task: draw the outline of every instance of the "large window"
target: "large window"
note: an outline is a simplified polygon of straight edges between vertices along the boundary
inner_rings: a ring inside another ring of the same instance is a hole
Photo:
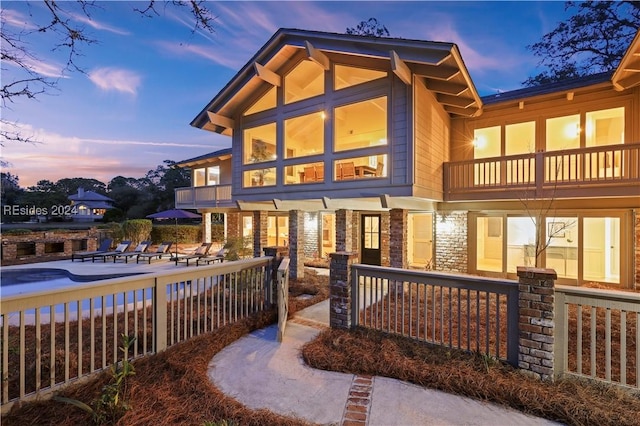
[[[276,160],[276,123],[270,123],[261,126],[245,129],[243,139],[243,164],[249,164],[258,163]]]
[[[289,242],[288,238],[289,226],[289,220],[288,216],[268,216],[267,234],[268,238],[267,246],[288,246]]]
[[[335,108],[334,113],[335,142],[334,147],[335,151],[341,151],[383,145],[387,145],[387,97],[383,96],[378,98],[368,100]]]
[[[286,75],[284,81],[284,102],[287,104],[323,94],[324,92],[324,70],[321,66],[310,60],[304,60],[298,64],[295,68]]]
[[[274,108],[277,106],[277,90],[276,86],[273,86],[248,109],[246,110],[244,115],[248,115]]]
[[[349,87],[367,82],[388,76],[386,72],[382,71],[368,69],[341,65],[336,65],[334,68],[334,86],[335,90],[338,90]]]
[[[290,166],[285,167],[285,184],[313,183],[324,182],[324,163],[320,162],[314,163],[307,163]]]
[[[246,187],[271,186],[275,185],[276,181],[276,167],[271,167],[269,168],[263,168],[257,169],[247,170],[243,172],[243,186]]]
[[[358,179],[366,178],[385,177],[387,176],[387,154],[382,155],[375,155],[342,159],[334,161],[334,179],[338,181]]]
[[[573,115],[553,118],[546,120],[546,151],[553,151],[580,148],[580,134],[581,130],[580,125],[580,115],[578,114]]]
[[[218,185],[220,182],[220,166],[210,166],[210,167],[194,169],[193,174],[193,182],[192,186],[197,187],[211,185]]]
[[[314,113],[287,119],[284,121],[285,153],[285,158],[292,158],[320,154],[324,153],[324,124],[325,112],[316,112]]]

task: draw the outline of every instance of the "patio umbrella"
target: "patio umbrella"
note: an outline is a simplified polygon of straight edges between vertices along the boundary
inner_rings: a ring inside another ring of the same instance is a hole
[[[178,257],[178,219],[191,219],[202,218],[199,214],[192,213],[188,211],[180,209],[171,209],[145,216],[148,218],[155,219],[175,219],[175,256]]]

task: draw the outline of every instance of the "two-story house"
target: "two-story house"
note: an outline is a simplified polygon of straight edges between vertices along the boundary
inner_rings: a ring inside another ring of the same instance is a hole
[[[623,287],[637,287],[640,277],[640,35],[635,38],[616,72],[480,98],[456,44],[391,38],[379,38],[281,28],[190,123],[195,127],[231,136],[231,148],[179,163],[193,170],[193,187],[177,190],[176,207],[196,208],[202,213],[225,212],[228,236],[252,235],[255,255],[260,255],[265,246],[288,246],[293,275],[302,276],[304,258],[325,257],[333,251],[356,251],[363,263],[511,277],[519,264],[555,268],[562,283],[582,285],[591,282]]]

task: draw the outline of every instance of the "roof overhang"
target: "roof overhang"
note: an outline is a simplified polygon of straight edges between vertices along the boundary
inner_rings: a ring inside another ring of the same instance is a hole
[[[192,121],[191,125],[202,129],[224,134],[230,134],[233,126],[233,119],[246,104],[248,98],[265,84],[280,85],[277,71],[300,52],[304,52],[308,59],[317,62],[326,69],[330,66],[330,57],[337,55],[349,55],[388,61],[391,71],[407,85],[413,84],[413,77],[423,79],[428,89],[434,92],[445,110],[452,116],[475,116],[481,112],[482,102],[472,81],[456,45],[452,43],[434,42],[393,38],[384,38],[289,29],[280,29],[271,38],[239,71]]]
[[[230,148],[226,148],[228,149],[224,149],[189,159],[176,163],[176,166],[188,168],[193,168],[198,166],[227,160],[232,157],[232,152]]]
[[[638,31],[613,75],[611,80],[616,91],[621,91],[640,85],[640,29]]]

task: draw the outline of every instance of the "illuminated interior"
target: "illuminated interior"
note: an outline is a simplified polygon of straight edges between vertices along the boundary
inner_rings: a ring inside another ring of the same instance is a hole
[[[268,216],[267,231],[267,235],[268,239],[267,244],[269,246],[288,246],[289,244],[288,234],[289,226],[289,220],[288,216]]]
[[[314,113],[305,115],[284,120],[284,136],[285,158],[293,158],[324,153],[324,120],[325,116],[324,112],[316,112]]]
[[[387,154],[381,155],[374,155],[341,159],[334,161],[334,179],[338,181],[369,178],[383,177],[387,177]]]
[[[320,95],[324,93],[324,77],[325,71],[320,65],[310,60],[303,60],[292,70],[284,77],[284,102],[287,104]]]
[[[264,111],[277,107],[277,90],[276,86],[273,86],[248,109],[244,113],[245,116]]]
[[[243,164],[251,164],[276,160],[276,123],[270,123],[261,126],[245,129],[243,139]]]
[[[386,77],[387,73],[383,71],[374,70],[362,68],[340,65],[335,65],[334,70],[334,86],[335,90],[338,90],[349,87]]]
[[[314,163],[307,163],[290,166],[285,167],[285,184],[292,184],[324,182],[324,163],[320,162]]]
[[[387,96],[363,101],[335,108],[334,113],[334,147],[335,151],[341,151],[383,145],[387,145]]]

